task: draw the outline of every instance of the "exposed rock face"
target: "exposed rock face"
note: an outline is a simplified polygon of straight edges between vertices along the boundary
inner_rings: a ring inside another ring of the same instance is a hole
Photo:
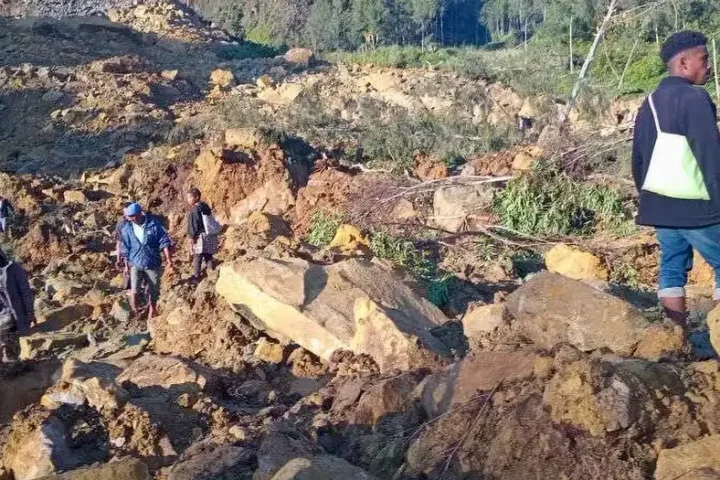
[[[448,348],[428,332],[430,328],[443,324],[447,319],[436,307],[416,295],[391,272],[371,262],[352,259],[324,267],[310,264],[302,259],[278,260],[257,259],[248,263],[222,266],[216,290],[237,310],[246,314],[262,329],[276,338],[293,341],[324,359],[329,360],[333,353],[340,349],[369,354],[383,370],[435,365],[450,354]],[[377,338],[384,338],[385,342],[378,342]]]
[[[622,300],[580,282],[555,274],[546,272],[538,275],[510,295],[506,304],[509,311],[518,323],[521,331],[540,347],[550,349],[561,343],[568,343],[584,351],[590,351],[606,347],[618,354],[631,355],[637,345],[646,334],[645,330],[649,324],[641,312]]]
[[[712,480],[720,478],[720,435],[712,435],[702,439],[670,449],[660,451],[654,476],[655,480],[662,480],[679,478],[691,480]]]
[[[607,269],[603,266],[600,259],[591,253],[574,248],[564,244],[560,244],[552,248],[545,256],[545,261],[548,271],[560,274],[575,280],[596,279],[603,280],[607,280],[609,276]]]
[[[336,480],[340,479],[347,480],[377,480],[376,478],[361,469],[350,464],[346,461],[340,458],[328,455],[321,455],[309,459],[305,458],[300,458],[294,459],[287,463],[271,480]]]
[[[214,390],[217,380],[210,370],[177,358],[154,355],[146,355],[137,360],[117,377],[117,382],[121,384],[127,381],[141,388],[158,386],[164,388],[178,388],[190,391]]]

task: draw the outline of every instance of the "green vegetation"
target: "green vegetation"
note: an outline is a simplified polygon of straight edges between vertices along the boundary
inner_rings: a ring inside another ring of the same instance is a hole
[[[326,246],[332,241],[338,228],[341,224],[342,219],[339,215],[322,210],[314,213],[311,219],[310,227],[308,231],[307,238],[308,243],[315,246]]]
[[[454,276],[440,270],[435,262],[429,257],[427,253],[417,248],[414,243],[403,238],[392,236],[384,232],[375,232],[371,235],[370,247],[374,255],[379,258],[386,259],[403,268],[416,280],[425,286],[427,299],[441,308],[448,300],[450,290],[454,281]]]
[[[524,234],[550,236],[579,234],[584,235],[600,230],[609,230],[618,233],[627,234],[634,228],[623,198],[618,191],[610,187],[584,183],[577,181],[548,162],[539,162],[536,169],[510,181],[504,191],[498,196],[495,207],[497,213],[505,227]]]
[[[241,44],[226,44],[218,47],[217,55],[222,59],[227,60],[238,60],[256,58],[264,58],[273,57],[282,54],[287,49],[275,47],[260,43],[256,43],[252,41],[247,40]]]

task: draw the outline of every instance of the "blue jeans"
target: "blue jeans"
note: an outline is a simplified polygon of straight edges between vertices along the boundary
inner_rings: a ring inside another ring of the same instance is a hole
[[[720,301],[720,224],[706,227],[681,229],[663,228],[656,228],[656,234],[661,250],[661,255],[658,297],[663,298],[673,298],[686,296],[684,288],[688,280],[688,274],[693,266],[693,249],[697,250],[700,254],[715,271],[716,288],[714,298]]]

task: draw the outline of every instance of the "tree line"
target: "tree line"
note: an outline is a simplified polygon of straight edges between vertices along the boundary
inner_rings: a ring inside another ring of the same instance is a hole
[[[383,45],[416,45],[425,47],[431,45],[483,45],[489,43],[514,44],[538,40],[557,42],[583,41],[592,38],[610,0],[184,0],[203,16],[227,31],[255,42],[274,45],[305,46],[318,50],[346,50],[371,49]],[[694,27],[710,34],[720,30],[720,0],[621,0],[614,22],[612,34],[635,37],[648,42],[659,42],[672,31]]]

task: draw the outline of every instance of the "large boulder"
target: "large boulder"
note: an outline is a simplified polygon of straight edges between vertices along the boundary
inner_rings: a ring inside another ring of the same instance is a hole
[[[271,480],[377,480],[374,476],[340,458],[328,455],[320,455],[310,459],[304,458],[296,458],[287,463]]]
[[[84,347],[88,345],[89,341],[86,334],[78,333],[71,333],[59,333],[37,334],[30,336],[20,338],[20,358],[23,360],[35,359],[47,354],[59,352],[65,350]]]
[[[648,322],[640,311],[629,304],[609,294],[585,284],[557,274],[545,272],[533,278],[509,296],[505,306],[517,322],[522,333],[540,347],[550,349],[561,343],[568,343],[585,352],[605,348],[622,355],[631,355],[647,333]]]
[[[469,185],[453,185],[436,190],[433,199],[433,220],[436,226],[453,233],[463,230],[475,230],[481,222],[483,212],[487,212],[492,205],[494,196],[492,188],[482,185],[477,186]]]
[[[712,435],[702,439],[670,449],[661,450],[658,457],[656,470],[654,476],[655,480],[681,479],[686,480],[713,480],[720,479],[720,435]]]
[[[430,329],[444,323],[448,320],[438,308],[416,294],[393,272],[375,263],[365,260],[351,259],[328,266],[313,265],[301,259],[273,260],[259,258],[250,262],[222,265],[216,290],[235,309],[268,334],[283,341],[291,340],[325,360],[329,360],[336,350],[346,350],[370,355],[384,372],[395,368],[405,369],[442,364],[450,355],[449,349],[430,333]]]
[[[264,438],[257,453],[257,463],[258,467],[253,476],[253,480],[270,480],[291,460],[300,458],[309,459],[314,456],[315,450],[310,440],[297,431],[284,428],[280,424]]]
[[[148,468],[143,462],[137,459],[126,459],[120,461],[111,463],[94,468],[81,469],[61,474],[41,478],[40,480],[150,480]]]
[[[60,368],[59,362],[44,362],[36,365],[29,371],[17,376],[2,379],[2,388],[0,388],[0,424],[4,423],[9,421],[15,413],[40,400],[46,389],[53,385],[54,381],[53,377]]]
[[[168,472],[168,480],[200,480],[220,478],[246,478],[244,474],[247,474],[249,469],[248,464],[252,463],[252,453],[246,449],[230,445],[214,445],[206,442],[191,446]]]
[[[85,363],[75,359],[68,359],[63,366],[61,378],[55,386],[42,397],[42,404],[48,407],[57,407],[64,404],[81,405],[85,403],[100,411],[110,412],[123,406],[128,396],[127,392],[118,385],[115,380],[122,370],[114,365],[99,362]]]
[[[289,63],[307,67],[313,62],[315,57],[313,51],[309,49],[303,48],[293,48],[284,54],[284,60]]]

